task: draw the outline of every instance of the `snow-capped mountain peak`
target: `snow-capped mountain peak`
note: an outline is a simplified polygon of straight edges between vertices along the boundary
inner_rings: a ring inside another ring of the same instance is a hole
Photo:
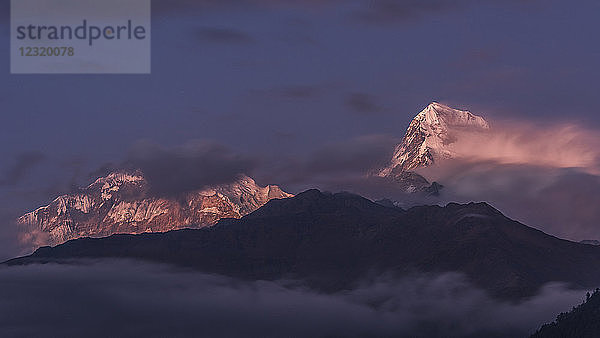
[[[49,205],[41,207],[20,217],[17,222],[22,225],[23,237],[41,244],[59,244],[68,240],[87,236],[100,237],[120,233],[162,232],[177,229],[210,226],[222,218],[239,218],[257,209],[272,199],[292,197],[275,185],[261,187],[250,177],[243,175],[233,182],[204,188],[200,190],[185,192],[169,197],[152,195],[149,191],[149,183],[141,171],[118,171],[99,178],[88,186],[73,193],[57,197]]]
[[[411,171],[421,167],[427,167],[434,163],[436,159],[450,158],[454,156],[451,145],[456,141],[456,132],[463,130],[486,130],[490,128],[488,122],[480,116],[475,115],[468,111],[455,109],[439,103],[433,102],[420,112],[412,121],[409,126],[402,142],[396,146],[394,153],[389,165],[379,172],[379,176],[388,176],[402,172]]]
[[[437,129],[441,132],[446,131],[451,127],[471,127],[489,129],[489,124],[482,117],[475,115],[470,112],[451,108],[445,105],[435,102],[431,102],[424,110],[419,113],[415,119],[419,121],[422,126]]]

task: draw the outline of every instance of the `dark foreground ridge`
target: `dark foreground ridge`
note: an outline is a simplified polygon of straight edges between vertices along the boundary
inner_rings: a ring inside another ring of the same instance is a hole
[[[517,298],[533,295],[544,283],[561,280],[575,287],[593,288],[600,283],[600,247],[575,243],[550,236],[506,217],[486,203],[454,204],[416,207],[406,210],[381,205],[356,195],[345,193],[331,194],[310,190],[291,198],[271,201],[261,208],[239,220],[226,219],[211,228],[136,235],[116,235],[98,239],[86,238],[71,241],[53,248],[44,246],[30,256],[9,260],[7,264],[20,264],[60,262],[81,258],[132,258],[172,264],[239,278],[273,280],[284,278],[302,279],[310,287],[324,291],[336,291],[351,287],[362,279],[382,273],[392,273],[400,276],[417,272],[432,273],[455,271],[465,273],[473,283],[487,290],[496,297]]]
[[[558,315],[556,321],[544,325],[535,333],[530,338],[595,338],[600,337],[600,290],[598,289],[590,296],[589,292],[586,301],[582,304],[574,308],[569,312]]]

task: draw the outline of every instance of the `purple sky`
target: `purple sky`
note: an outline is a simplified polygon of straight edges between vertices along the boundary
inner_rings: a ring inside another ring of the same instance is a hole
[[[599,1],[587,0],[568,2],[555,0],[503,1],[499,0],[321,1],[219,1],[153,1],[152,75],[121,76],[117,75],[26,76],[9,74],[8,3],[1,4],[0,38],[6,47],[0,50],[0,64],[6,65],[0,75],[0,158],[2,214],[17,214],[50,201],[57,193],[67,191],[70,184],[87,184],[91,173],[107,162],[120,162],[134,143],[143,139],[169,148],[195,139],[210,140],[258,160],[259,170],[278,157],[294,158],[317,152],[330,145],[353,144],[353,140],[401,137],[411,118],[433,99],[493,117],[539,120],[577,120],[596,127],[600,122],[597,105],[600,46],[597,42]]]

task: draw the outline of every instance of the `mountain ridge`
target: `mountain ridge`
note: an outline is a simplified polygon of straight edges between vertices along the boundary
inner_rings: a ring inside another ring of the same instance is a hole
[[[240,219],[224,219],[211,228],[180,230],[163,233],[112,236],[98,239],[86,238],[69,241],[56,247],[42,247],[30,256],[10,260],[8,264],[43,263],[85,258],[132,258],[179,265],[207,272],[248,279],[297,279],[318,290],[335,291],[351,287],[367,276],[385,273],[395,274],[460,272],[469,277],[471,281],[497,297],[514,299],[531,296],[546,283],[560,281],[579,288],[594,286],[600,283],[600,262],[600,248],[559,239],[508,218],[487,203],[449,204],[445,206],[418,206],[407,210],[386,207],[359,196],[346,193],[324,194],[314,189],[291,198],[271,200],[256,211]]]
[[[75,193],[59,196],[50,203],[20,217],[17,222],[26,235],[38,236],[48,244],[58,244],[74,238],[90,236],[102,237],[116,233],[162,232],[187,227],[200,227],[214,225],[220,218],[239,218],[255,210],[271,199],[288,197],[292,196],[273,184],[260,188],[252,178],[241,174],[236,181],[226,184],[207,187],[196,191],[182,193],[176,196],[156,196],[150,193],[150,185],[141,171],[119,171],[100,178]]]
[[[58,244],[71,239],[88,236],[105,236],[115,233],[136,233],[166,231],[186,227],[200,227],[214,225],[220,218],[239,218],[257,209],[273,198],[283,198],[292,196],[275,185],[260,187],[249,177],[241,174],[235,182],[209,187],[191,192],[181,193],[176,196],[152,196],[151,185],[140,170],[112,172],[74,193],[60,196],[50,203],[20,217],[17,222],[22,230],[21,239],[38,244]],[[388,178],[402,190],[410,193],[423,192],[429,195],[438,195],[443,186],[435,182],[431,182],[413,170],[433,164],[438,157],[451,157],[451,152],[444,146],[453,141],[452,129],[465,127],[486,130],[490,125],[481,117],[434,102],[415,116],[407,130],[402,142],[395,147],[394,154],[388,166],[375,172],[375,175]]]

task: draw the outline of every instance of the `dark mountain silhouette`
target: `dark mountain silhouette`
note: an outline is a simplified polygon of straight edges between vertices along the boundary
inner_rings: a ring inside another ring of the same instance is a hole
[[[563,281],[574,287],[594,287],[600,283],[600,247],[571,242],[553,237],[508,218],[486,203],[450,204],[444,207],[422,206],[404,210],[375,203],[359,196],[346,193],[331,194],[310,190],[292,198],[272,200],[256,211],[240,219],[227,219],[210,228],[135,235],[116,235],[99,239],[88,238],[73,240],[53,248],[44,246],[30,256],[11,260],[8,264],[59,262],[79,258],[133,258],[175,264],[203,271],[247,279],[273,280],[287,278],[303,280],[310,287],[323,291],[336,291],[352,287],[363,279],[385,273],[401,276],[417,272],[422,273],[462,272],[474,283],[498,297],[515,298],[533,295],[545,282]]]
[[[569,312],[559,314],[554,322],[544,325],[536,332],[530,338],[595,338],[600,337],[600,290],[596,289],[591,296],[588,292],[587,299],[582,304],[574,308]]]

